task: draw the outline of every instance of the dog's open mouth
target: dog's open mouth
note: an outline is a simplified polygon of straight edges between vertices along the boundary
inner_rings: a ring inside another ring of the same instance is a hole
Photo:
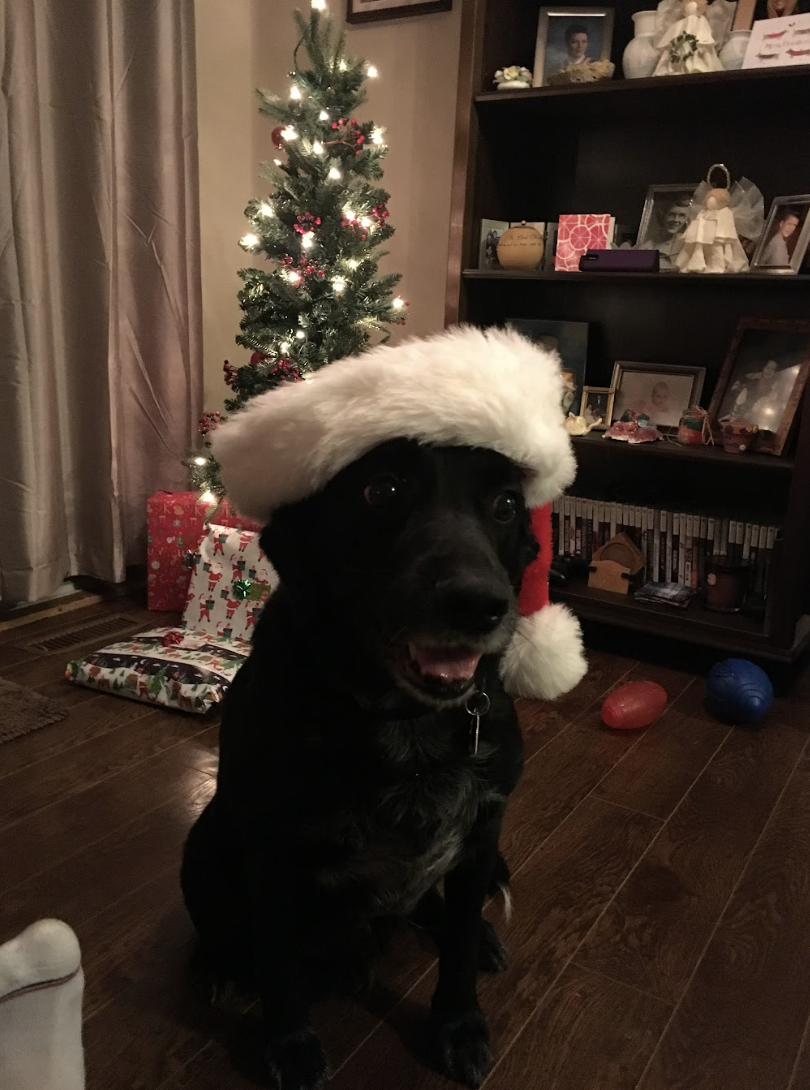
[[[463,696],[472,685],[476,670],[483,653],[468,646],[445,646],[411,642],[407,647],[407,660],[405,666],[408,681],[428,695],[440,698],[451,699]]]

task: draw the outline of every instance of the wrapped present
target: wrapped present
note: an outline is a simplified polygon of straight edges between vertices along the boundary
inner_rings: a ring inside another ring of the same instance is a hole
[[[147,604],[149,609],[181,611],[184,607],[195,554],[206,527],[206,520],[215,514],[217,525],[253,531],[261,529],[257,525],[232,513],[224,499],[218,508],[215,504],[202,502],[197,491],[175,492],[159,491],[147,500],[148,541],[147,552]]]
[[[76,683],[135,700],[194,713],[202,714],[221,702],[237,671],[250,653],[250,643],[245,640],[189,631],[184,629],[163,627],[145,631],[68,663],[65,677]]]
[[[278,575],[260,550],[258,534],[252,531],[236,529],[217,523],[210,525],[200,544],[187,595],[183,621],[185,627],[229,639],[236,638],[249,639],[263,604],[278,584]]]

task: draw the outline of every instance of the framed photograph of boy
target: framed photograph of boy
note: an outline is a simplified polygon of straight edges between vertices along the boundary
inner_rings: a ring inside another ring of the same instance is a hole
[[[564,415],[570,413],[579,414],[586,367],[588,339],[588,323],[539,319],[507,319],[507,325],[521,333],[531,341],[559,354],[564,382],[564,389],[561,405]]]
[[[452,0],[347,0],[347,23],[358,23],[412,16],[452,10]]]
[[[533,87],[549,86],[549,77],[572,66],[584,65],[598,61],[609,60],[611,51],[614,13],[613,8],[582,7],[570,7],[552,8],[540,8],[533,78]]]
[[[624,414],[629,411],[649,419],[650,423],[660,428],[677,428],[684,410],[699,403],[705,378],[705,368],[628,362],[617,362],[614,367],[611,385],[616,391],[611,422],[621,420]]]
[[[580,415],[584,417],[587,424],[592,425],[593,430],[605,430],[610,426],[613,410],[613,404],[615,396],[615,389],[609,388],[583,386]]]
[[[794,320],[742,319],[739,323],[710,404],[709,415],[713,424],[747,421],[758,426],[757,451],[779,455],[783,453],[810,373],[810,321]]]
[[[698,183],[682,183],[678,184],[652,185],[648,188],[636,244],[637,249],[654,249],[659,251],[661,271],[673,271],[675,258],[682,248],[686,230],[691,218],[692,198]]]
[[[788,274],[798,273],[810,242],[810,193],[792,196],[776,197],[773,201],[763,233],[752,258],[752,268],[765,272]]]

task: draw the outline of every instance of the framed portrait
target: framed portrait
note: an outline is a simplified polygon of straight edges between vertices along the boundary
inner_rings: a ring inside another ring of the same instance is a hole
[[[593,425],[593,430],[606,430],[609,426],[612,418],[615,389],[611,387],[592,387],[585,385],[582,390],[580,415],[584,417],[587,423]]]
[[[347,23],[360,23],[447,11],[452,10],[452,0],[347,0]]]
[[[579,414],[587,361],[588,323],[537,319],[507,319],[507,325],[521,333],[530,340],[550,350],[559,352],[564,380],[564,392],[561,404],[565,416],[570,412]]]
[[[478,269],[501,269],[497,253],[497,247],[501,236],[509,227],[509,222],[482,218],[479,239]]]
[[[810,193],[801,195],[776,197],[772,204],[762,236],[753,255],[751,266],[760,271],[780,274],[793,274],[798,273],[810,242]]]
[[[741,421],[756,424],[759,429],[757,450],[778,455],[783,453],[810,371],[810,321],[789,320],[741,319],[714,391],[709,411],[712,424]]]
[[[611,51],[614,13],[612,8],[581,7],[563,7],[557,8],[540,8],[533,77],[533,87],[549,86],[549,77],[573,65],[584,65],[596,61],[609,59]]]
[[[692,199],[698,183],[681,183],[679,184],[651,185],[648,189],[636,243],[636,249],[656,249],[660,253],[660,271],[673,271],[675,258],[682,248],[687,227],[691,219]]]
[[[705,368],[628,362],[617,362],[614,366],[611,386],[616,390],[611,422],[621,419],[626,411],[631,410],[639,416],[645,415],[654,426],[661,428],[677,428],[684,410],[699,403],[705,378]]]

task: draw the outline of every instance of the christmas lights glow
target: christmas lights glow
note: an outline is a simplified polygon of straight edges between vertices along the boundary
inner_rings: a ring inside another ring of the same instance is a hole
[[[274,164],[278,167],[282,166],[282,160],[276,158],[273,160]]]
[[[343,213],[346,219],[350,221],[354,221],[357,217],[355,212],[349,207],[344,207]]]
[[[304,340],[306,335],[305,334],[303,330],[298,330],[296,333],[296,338],[302,340]]]
[[[373,65],[368,65],[366,74],[370,78],[377,78],[379,75],[378,69]]]
[[[200,502],[205,504],[216,503],[216,497],[214,493],[209,490],[204,491],[199,498]]]
[[[326,121],[330,120],[330,115],[325,109],[320,111],[319,120]]]
[[[307,250],[311,249],[314,244],[314,232],[306,232],[302,237],[302,244],[303,248]]]
[[[198,456],[193,459],[195,465],[199,466],[203,466],[207,464],[208,460],[206,457]]]
[[[297,85],[293,85],[290,89],[289,97],[293,100],[302,100],[302,94],[300,89]]]
[[[240,240],[240,245],[246,249],[253,249],[260,245],[260,239],[255,233],[246,233]]]
[[[348,65],[345,59],[341,59],[338,66],[340,71],[344,72],[348,70]]]
[[[290,342],[285,341],[280,344],[280,350],[283,355],[289,353],[291,346]]]
[[[327,5],[326,0],[311,0],[311,6],[313,10],[321,11],[325,11],[327,9]]]
[[[266,202],[262,202],[259,207],[259,211],[262,216],[268,218],[275,216],[274,210],[270,204]]]
[[[378,127],[375,127],[372,132],[372,143],[376,145],[384,145],[383,135],[384,137],[384,130]]]
[[[298,138],[298,133],[292,126],[288,126],[282,130],[281,135],[286,141],[290,142]]]
[[[284,274],[289,283],[294,284],[298,283],[301,278],[300,274],[292,270],[287,270]]]
[[[360,221],[361,225],[362,226],[367,229],[371,227],[372,223],[371,219],[367,217],[363,217]]]
[[[347,282],[345,278],[339,276],[332,279],[332,284],[333,289],[336,294],[341,294],[345,290]]]
[[[320,141],[316,140],[313,144],[313,148],[312,149],[315,154],[319,156],[323,156],[325,152],[324,146]]]
[[[333,180],[339,180],[342,176],[340,171],[335,167],[331,167],[328,173],[328,177]]]
[[[393,308],[398,310],[403,308],[405,304],[404,305],[404,300],[400,297],[396,297],[392,303]]]
[[[353,259],[348,259],[346,263],[349,268],[353,270],[357,268],[359,264],[358,260],[351,258]]]

